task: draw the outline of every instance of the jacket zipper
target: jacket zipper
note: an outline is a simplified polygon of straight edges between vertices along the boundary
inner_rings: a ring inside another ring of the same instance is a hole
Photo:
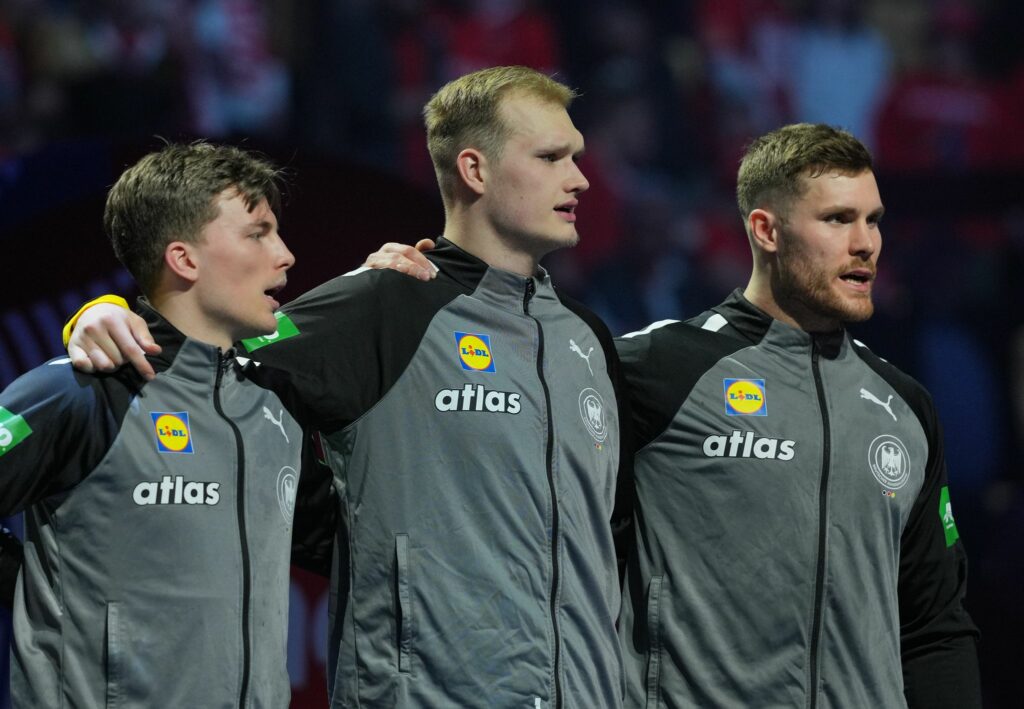
[[[816,709],[818,703],[819,661],[819,650],[822,627],[824,583],[826,552],[828,487],[830,471],[831,439],[829,418],[820,369],[820,355],[818,343],[814,340],[812,350],[812,369],[822,421],[823,441],[821,480],[819,491],[819,509],[818,542],[810,651],[810,709]]]
[[[244,499],[245,495],[245,456],[241,432],[234,421],[226,415],[222,409],[220,395],[223,373],[226,366],[230,366],[233,355],[229,352],[223,355],[218,348],[218,365],[214,395],[214,409],[228,424],[234,433],[235,437],[238,465],[236,477],[236,506],[242,562],[242,641],[243,661],[239,707],[245,707],[247,702],[251,658],[249,630],[250,600],[250,559],[247,540]]]
[[[550,613],[554,636],[555,647],[554,652],[554,709],[561,709],[562,703],[560,677],[560,634],[557,613],[557,592],[559,584],[559,553],[558,549],[559,531],[559,513],[556,489],[553,473],[553,429],[550,393],[543,371],[544,347],[544,335],[542,326],[539,320],[529,313],[529,304],[535,292],[534,280],[530,279],[526,281],[523,304],[524,313],[536,323],[538,331],[538,344],[537,371],[544,393],[547,418],[546,471],[552,506],[552,529],[551,538],[552,560],[552,576],[550,590]]]

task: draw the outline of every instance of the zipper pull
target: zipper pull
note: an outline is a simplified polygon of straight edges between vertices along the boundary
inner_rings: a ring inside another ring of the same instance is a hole
[[[215,383],[215,387],[219,388],[222,382],[224,376],[229,370],[235,357],[235,351],[233,347],[225,351],[218,347],[217,352],[218,359],[217,364],[217,371]]]
[[[525,281],[525,290],[523,302],[523,306],[524,312],[528,313],[529,302],[535,293],[535,285],[533,279],[530,278]]]

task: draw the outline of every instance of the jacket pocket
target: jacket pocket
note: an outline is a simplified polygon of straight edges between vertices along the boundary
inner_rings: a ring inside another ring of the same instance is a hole
[[[121,673],[123,665],[123,639],[120,631],[119,606],[118,602],[107,602],[106,607],[106,709],[115,709],[119,706]]]
[[[413,626],[411,590],[411,575],[409,565],[409,539],[407,534],[397,534],[395,541],[395,572],[396,594],[396,618],[398,653],[398,668],[399,672],[410,674],[412,669],[411,662],[413,647]]]
[[[93,682],[98,695],[105,690],[105,701],[85,702],[89,707],[105,705],[106,709],[148,709],[152,707],[201,707],[205,709],[237,707],[241,672],[241,651],[238,603],[236,598],[212,600],[137,594],[132,598],[106,602],[106,636],[100,648],[105,648],[105,679],[98,675]],[[250,681],[250,696],[254,696],[255,682]]]
[[[648,588],[646,610],[646,624],[648,639],[648,662],[646,678],[646,709],[656,709],[660,701],[660,695],[661,645],[660,608],[664,577],[659,575],[652,577]]]

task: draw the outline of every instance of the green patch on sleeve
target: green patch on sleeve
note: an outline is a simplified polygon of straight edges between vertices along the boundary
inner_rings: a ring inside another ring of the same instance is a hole
[[[0,406],[0,458],[28,437],[33,432],[31,428],[22,416],[9,411]]]
[[[240,341],[249,353],[253,352],[264,347],[295,336],[299,334],[299,330],[292,321],[285,313],[279,311],[274,314],[278,322],[278,327],[276,331],[269,335],[246,339]]]
[[[948,487],[944,486],[940,491],[939,514],[943,528],[947,547],[951,546],[959,539],[959,534],[954,521]]]

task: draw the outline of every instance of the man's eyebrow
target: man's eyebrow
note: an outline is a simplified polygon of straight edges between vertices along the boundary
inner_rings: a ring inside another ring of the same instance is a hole
[[[559,142],[551,142],[542,144],[538,149],[541,152],[546,153],[569,152],[571,148],[571,143],[564,141]]]
[[[820,210],[822,215],[837,214],[841,214],[845,216],[857,215],[861,211],[855,207],[842,204],[834,204]],[[885,214],[885,206],[880,206],[868,213],[868,218],[880,219]]]
[[[275,226],[268,220],[264,219],[262,220],[249,222],[243,226],[244,230],[258,229],[263,232],[268,232]]]
[[[574,150],[571,142],[561,142],[554,144],[548,144],[538,149],[537,155],[546,155],[550,154],[565,155],[569,155],[575,160],[581,159],[585,152],[585,147],[581,146],[578,150]]]

